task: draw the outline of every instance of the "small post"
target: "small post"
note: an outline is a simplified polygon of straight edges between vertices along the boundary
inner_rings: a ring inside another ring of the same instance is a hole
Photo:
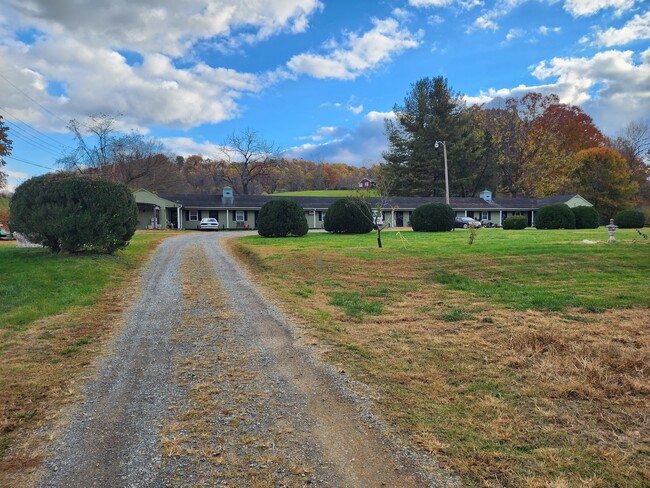
[[[618,227],[614,223],[614,219],[610,219],[610,224],[606,226],[607,231],[608,229],[609,238],[608,243],[612,243],[616,242],[615,235],[615,233]]]

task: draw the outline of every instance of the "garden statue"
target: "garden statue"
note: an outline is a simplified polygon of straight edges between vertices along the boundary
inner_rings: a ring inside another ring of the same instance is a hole
[[[611,243],[616,242],[615,235],[616,229],[617,231],[618,226],[614,224],[614,219],[610,219],[610,224],[606,226],[607,231],[608,229],[609,238],[608,243]]]

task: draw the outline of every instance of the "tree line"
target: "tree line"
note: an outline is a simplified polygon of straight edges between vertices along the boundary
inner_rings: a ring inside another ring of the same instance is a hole
[[[91,116],[84,124],[72,119],[69,126],[77,142],[76,147],[56,162],[66,170],[103,178],[122,183],[131,188],[145,188],[153,192],[172,193],[219,193],[226,186],[231,186],[237,194],[269,194],[281,191],[294,191],[336,189],[354,189],[363,177],[377,178],[379,166],[375,165],[369,168],[343,164],[283,158],[277,145],[267,141],[253,129],[246,129],[230,134],[219,148],[219,155],[208,157],[198,154],[185,157],[172,154],[158,141],[138,133],[119,134],[116,129],[116,118],[106,115]]]
[[[647,123],[632,122],[620,136],[613,139],[605,136],[579,107],[561,103],[558,96],[529,93],[521,97],[494,101],[484,106],[467,106],[462,95],[451,88],[444,77],[422,78],[413,84],[403,103],[394,105],[395,119],[386,120],[389,149],[385,152],[381,175],[389,193],[407,196],[445,196],[445,177],[442,140],[448,155],[448,176],[451,197],[475,197],[484,188],[495,190],[499,194],[514,197],[534,197],[578,193],[593,203],[603,218],[608,218],[622,208],[650,204],[650,128]]]

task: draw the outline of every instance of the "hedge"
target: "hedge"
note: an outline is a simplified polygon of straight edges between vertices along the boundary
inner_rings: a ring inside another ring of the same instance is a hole
[[[30,241],[47,247],[54,252],[67,252],[72,253],[86,251],[109,254],[127,246],[137,227],[137,206],[132,194],[125,185],[105,180],[66,174],[50,174],[32,178],[19,186],[14,193],[10,205],[12,230],[26,236]]]
[[[411,216],[411,224],[413,231],[420,232],[443,232],[450,231],[454,228],[455,214],[451,206],[443,203],[427,203],[417,207]]]
[[[370,207],[365,200],[354,197],[346,197],[335,201],[326,212],[324,220],[324,227],[326,231],[335,233],[350,234],[363,234],[372,231],[374,221]]]
[[[296,201],[288,199],[274,199],[264,204],[260,210],[258,218],[258,234],[263,237],[281,237],[294,236],[298,237],[303,236],[308,233],[308,226],[302,206]]]
[[[620,211],[614,218],[614,222],[618,227],[623,228],[642,228],[645,224],[645,216],[642,211],[631,209]]]
[[[569,206],[565,204],[552,204],[540,208],[536,215],[535,222],[536,229],[575,229],[575,217]]]
[[[526,216],[509,216],[504,220],[503,225],[503,229],[508,230],[520,230],[525,229],[528,225],[528,220]]]
[[[584,229],[597,228],[599,225],[599,215],[595,208],[590,206],[579,206],[571,208],[575,218],[575,229]]]

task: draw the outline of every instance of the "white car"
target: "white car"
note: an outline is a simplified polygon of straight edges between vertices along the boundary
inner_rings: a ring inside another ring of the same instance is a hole
[[[219,223],[216,218],[203,218],[199,224],[199,230],[218,230],[219,228]]]

